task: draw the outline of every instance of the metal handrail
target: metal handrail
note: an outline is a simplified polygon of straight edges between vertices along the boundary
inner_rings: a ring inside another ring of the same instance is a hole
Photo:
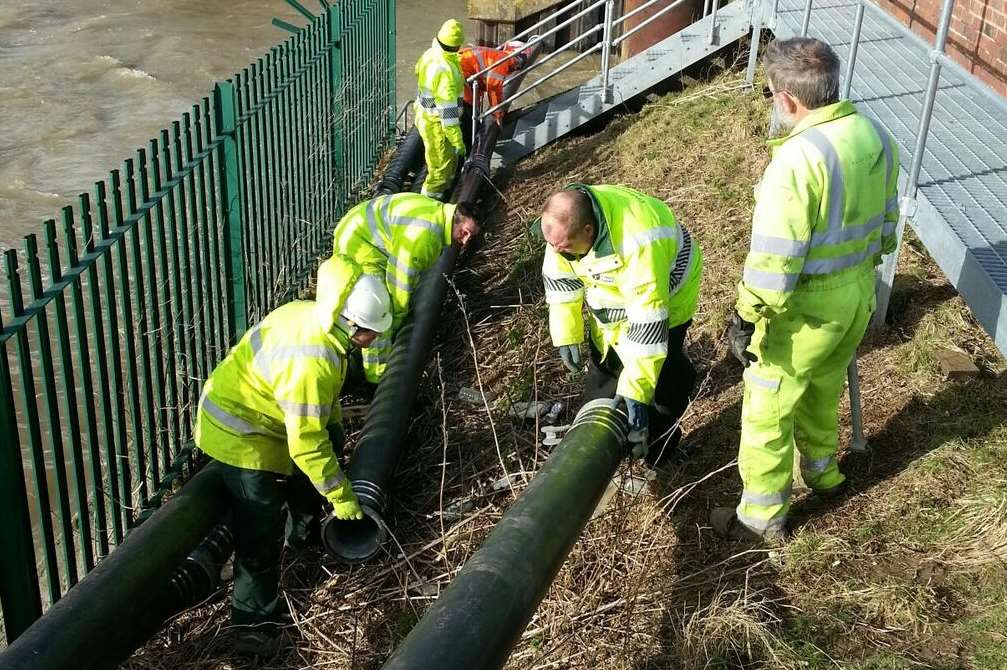
[[[650,0],[642,5],[641,5],[629,12],[624,14],[613,22],[613,27],[614,27],[622,23],[636,15],[648,9],[661,0]],[[678,4],[677,2],[673,4]]]
[[[620,45],[628,38],[648,25],[669,11],[676,8],[687,0],[676,0],[631,29],[625,32],[611,43],[613,47]],[[631,13],[624,16],[618,21],[613,22],[613,26],[624,20],[634,14],[641,9],[645,9],[661,0],[652,0]]]
[[[543,42],[545,38],[555,33],[606,2],[608,0],[597,0],[584,9],[565,20],[526,44],[523,49],[514,51],[503,58],[475,73],[466,79],[466,83],[470,84],[478,78],[493,69],[517,57],[524,50]],[[541,62],[534,64],[525,69],[528,71],[538,66]]]
[[[602,54],[601,74],[603,99],[606,103],[611,101],[610,73],[611,69],[611,51],[629,38],[665,14],[682,5],[686,0],[677,0],[661,8],[655,13],[617,38],[613,36],[616,28],[631,18],[657,5],[661,0],[649,0],[640,6],[617,17],[613,16],[614,0],[597,0],[529,42],[527,46],[534,46],[543,42],[546,38],[602,5],[606,6],[603,23],[585,31],[541,60],[528,66],[520,74],[507,78],[508,83],[516,76],[525,76],[532,70],[542,67],[557,55],[600,29],[603,33],[601,42],[567,63],[484,112],[480,111],[478,95],[473,96],[474,103],[473,124],[512,102],[588,56],[601,50]],[[580,0],[566,5],[511,39],[519,39],[574,8],[582,4],[584,0]],[[466,82],[478,92],[478,78],[503,63],[518,56],[516,51],[502,59],[467,78]],[[714,0],[709,40],[712,45],[716,39],[718,0]]]
[[[572,46],[586,37],[604,29],[604,25],[599,24],[584,32],[584,33],[558,48],[536,63],[531,67],[526,68],[516,73],[509,75],[504,81],[505,84],[525,75],[531,71],[543,65],[559,55],[563,54]]]
[[[549,22],[565,12],[586,1],[587,0],[573,0],[573,1],[557,10],[538,22],[514,36],[507,41],[519,40],[526,35],[532,34],[535,29]],[[498,48],[504,46],[501,43]]]
[[[514,95],[486,111],[482,116],[484,118],[504,106],[509,104],[514,100],[524,95],[553,77],[559,74],[588,56],[600,50],[604,45],[600,42],[588,50],[582,53],[577,57],[559,67],[554,71],[546,75],[527,87],[518,91]]]

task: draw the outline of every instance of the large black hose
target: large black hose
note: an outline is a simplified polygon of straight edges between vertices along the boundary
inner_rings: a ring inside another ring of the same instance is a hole
[[[590,517],[622,459],[627,432],[624,414],[615,410],[613,400],[598,399],[583,406],[568,433],[529,486],[498,523],[480,549],[471,558],[384,665],[382,670],[460,670],[501,668],[504,664]]]
[[[173,498],[129,534],[125,541],[105,558],[45,614],[15,640],[0,656],[0,670],[86,670],[114,668],[155,632],[166,617],[198,595],[195,584],[181,589],[171,583],[180,564],[220,521],[227,509],[227,500],[217,466],[211,463],[194,476]]]
[[[402,452],[421,376],[428,362],[446,293],[446,277],[453,272],[459,250],[455,244],[445,249],[436,265],[423,274],[411,304],[410,316],[396,336],[388,366],[370,404],[362,432],[348,468],[348,475],[365,514],[364,521],[341,521],[330,516],[323,525],[322,536],[326,549],[335,557],[347,563],[357,563],[369,560],[377,554],[386,537],[384,518],[388,495],[388,487]],[[474,201],[489,170],[489,161],[499,130],[497,123],[484,124],[469,160],[463,169],[457,201]]]
[[[407,134],[391,158],[375,191],[375,196],[387,195],[401,192],[409,175],[417,173],[423,164],[424,154],[424,145],[417,129],[413,127]],[[414,178],[414,182],[420,180]]]

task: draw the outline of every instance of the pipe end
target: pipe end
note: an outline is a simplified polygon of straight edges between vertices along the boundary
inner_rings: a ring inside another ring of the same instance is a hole
[[[323,545],[330,556],[346,564],[357,564],[365,562],[377,555],[386,538],[387,533],[383,519],[378,512],[366,504],[361,504],[365,516],[363,520],[341,520],[331,515],[322,523],[321,533]]]

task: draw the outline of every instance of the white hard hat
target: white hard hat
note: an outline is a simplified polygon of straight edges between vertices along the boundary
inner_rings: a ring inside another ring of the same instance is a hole
[[[381,333],[387,331],[392,324],[391,299],[382,279],[375,275],[362,274],[353,287],[347,299],[341,314],[342,318],[356,326]]]

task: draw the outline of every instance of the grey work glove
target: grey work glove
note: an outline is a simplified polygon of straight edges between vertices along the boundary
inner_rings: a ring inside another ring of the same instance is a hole
[[[558,347],[558,351],[565,367],[572,372],[579,372],[582,368],[582,361],[580,348],[580,344],[571,344],[569,345],[563,345]]]
[[[636,459],[644,459],[648,454],[649,410],[647,404],[616,394],[615,399],[626,407],[629,430],[628,441],[632,444],[631,456]]]
[[[743,366],[747,368],[751,363],[757,360],[756,356],[748,350],[755,328],[754,324],[745,320],[735,311],[732,315],[730,325],[728,331],[728,342],[730,351],[733,356],[741,362]]]

